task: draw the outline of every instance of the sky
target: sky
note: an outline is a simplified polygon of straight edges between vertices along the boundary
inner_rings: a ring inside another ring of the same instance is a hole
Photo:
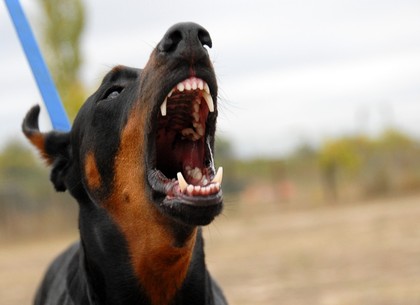
[[[218,136],[230,140],[236,154],[241,158],[272,157],[287,154],[301,144],[319,145],[328,138],[357,133],[376,135],[390,127],[398,128],[420,139],[420,0],[322,0],[196,1],[125,0],[121,1],[86,0],[87,22],[82,45],[84,61],[81,76],[87,88],[93,93],[105,73],[114,65],[121,64],[136,67],[144,67],[152,50],[170,26],[181,21],[194,21],[205,27],[211,34],[214,46],[209,52],[214,63],[219,85],[219,102]],[[42,102],[3,1],[0,6],[0,100],[3,107],[0,113],[0,148],[11,139],[23,139],[19,127],[28,108]],[[22,5],[39,40],[41,20],[38,7],[35,0],[21,0]],[[40,128],[47,130],[51,129],[44,110]]]

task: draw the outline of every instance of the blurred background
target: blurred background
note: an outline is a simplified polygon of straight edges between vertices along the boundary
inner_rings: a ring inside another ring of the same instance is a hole
[[[223,287],[231,304],[420,304],[420,136],[420,2],[412,0],[386,1],[335,1],[331,0],[309,1],[175,1],[23,0],[22,4],[32,26],[71,120],[83,102],[97,87],[105,73],[116,64],[143,67],[152,49],[171,25],[180,21],[195,21],[209,30],[213,40],[213,48],[209,51],[214,63],[220,87],[216,165],[224,167],[225,212],[205,230],[208,266]],[[0,304],[29,304],[47,265],[66,245],[77,238],[77,204],[69,195],[55,193],[48,179],[49,171],[25,141],[19,128],[27,109],[42,101],[3,2],[0,6],[1,45],[0,50],[0,98],[2,105],[0,115]],[[43,109],[40,128],[47,131],[52,127]]]

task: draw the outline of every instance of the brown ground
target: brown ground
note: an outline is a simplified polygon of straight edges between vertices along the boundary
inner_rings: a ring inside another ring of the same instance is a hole
[[[208,266],[223,287],[231,305],[277,305],[281,304],[328,305],[371,305],[420,304],[420,197],[409,198],[299,211],[284,211],[273,205],[253,204],[226,207],[226,214],[205,230]],[[36,287],[49,261],[72,240],[71,235],[58,239],[40,240],[23,243],[2,245],[0,249],[0,304],[9,305],[30,304]]]

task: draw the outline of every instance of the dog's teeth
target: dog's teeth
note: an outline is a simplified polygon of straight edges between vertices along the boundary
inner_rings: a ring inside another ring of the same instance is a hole
[[[185,81],[185,88],[188,92],[189,91],[192,89],[191,84],[191,83],[187,81],[186,83]]]
[[[191,175],[194,179],[199,180],[201,180],[202,176],[202,174],[201,170],[197,167],[192,170],[192,175]]]
[[[203,84],[204,88],[204,91],[208,93],[209,95],[210,93],[210,89],[207,83],[204,82],[204,86]]]
[[[161,108],[160,106],[162,116],[166,116],[167,110],[167,99],[166,97],[164,101],[161,106]]]
[[[196,90],[198,86],[196,80],[195,79],[193,80],[191,86],[192,84],[192,89],[195,90]]]
[[[180,189],[182,190],[180,191],[184,193],[188,186],[188,184],[180,171],[179,173],[178,171],[177,176],[178,180]]]
[[[197,85],[199,89],[202,90],[204,89],[204,85],[202,79],[201,81],[199,78],[198,83]]]
[[[215,176],[211,182],[213,183],[217,183],[221,184],[222,183],[223,175],[223,168],[221,167],[219,167]]]
[[[205,91],[204,93],[203,91],[203,96],[206,102],[210,112],[214,112],[214,105],[213,100],[210,94],[209,94]]]
[[[168,93],[167,97],[171,97],[172,93],[173,95],[174,89],[174,88]]]
[[[185,88],[183,83],[179,83],[177,86],[178,91],[183,92]]]
[[[204,130],[202,125],[199,125],[196,129],[198,135],[203,136],[204,134]]]
[[[186,128],[182,130],[181,131],[182,135],[185,136],[193,135],[195,133],[193,129],[191,128]]]
[[[194,112],[198,113],[199,111],[200,105],[198,103],[194,103],[193,109],[194,107]]]
[[[194,186],[190,184],[187,186],[187,193],[190,195],[192,195],[194,190]]]
[[[191,178],[202,181],[202,185],[196,185],[188,184],[183,176],[182,172],[178,172],[177,175],[179,186],[181,192],[190,196],[199,195],[204,196],[218,192],[220,189],[223,173],[223,168],[220,166],[214,178],[211,182],[211,184],[207,185],[207,180],[202,173],[200,168],[196,167],[192,168],[188,165],[188,171],[187,173]]]

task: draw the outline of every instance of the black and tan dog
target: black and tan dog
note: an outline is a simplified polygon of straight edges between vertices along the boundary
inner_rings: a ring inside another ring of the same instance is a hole
[[[23,131],[51,167],[51,180],[58,192],[68,190],[78,202],[80,209],[79,218],[80,240],[56,259],[50,267],[36,296],[35,304],[128,304],[173,305],[226,304],[223,294],[206,269],[200,226],[209,224],[222,210],[221,169],[215,172],[213,151],[217,112],[217,85],[214,71],[205,46],[211,47],[212,42],[208,32],[202,27],[193,23],[181,23],[171,27],[153,51],[143,70],[119,66],[113,68],[105,77],[100,87],[85,103],[78,114],[69,133],[52,132],[40,133],[38,126],[39,107],[31,108],[23,123]]]

